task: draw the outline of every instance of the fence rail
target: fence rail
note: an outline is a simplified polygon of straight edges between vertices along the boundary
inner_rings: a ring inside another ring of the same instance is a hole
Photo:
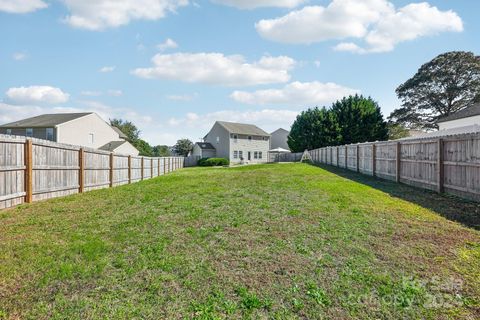
[[[132,183],[166,174],[184,167],[184,157],[169,157],[155,158],[123,155],[92,149],[21,137],[8,136],[0,135],[0,209],[11,207],[27,202],[28,203],[92,190],[117,186]]]
[[[443,193],[448,193],[472,200],[480,201],[480,134],[466,134],[457,136],[429,139],[401,140],[358,144],[320,148],[309,151],[313,162],[331,165],[369,175]]]

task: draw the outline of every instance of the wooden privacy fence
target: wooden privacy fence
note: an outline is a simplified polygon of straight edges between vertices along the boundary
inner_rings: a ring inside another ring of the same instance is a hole
[[[373,176],[443,193],[444,192],[473,200],[480,201],[480,134],[466,134],[462,135],[431,139],[416,139],[400,140],[384,142],[366,143],[321,148],[309,151],[313,162],[331,165]]]
[[[169,157],[155,158],[115,154],[110,152],[61,144],[35,139],[27,139],[23,137],[0,136],[0,209],[11,207],[26,202],[31,202],[99,189],[127,184],[163,175],[184,167],[184,157]]]

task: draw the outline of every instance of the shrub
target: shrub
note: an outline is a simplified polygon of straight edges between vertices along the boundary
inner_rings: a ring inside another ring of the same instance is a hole
[[[200,166],[222,166],[229,165],[229,160],[225,158],[203,158],[199,160],[197,164]]]

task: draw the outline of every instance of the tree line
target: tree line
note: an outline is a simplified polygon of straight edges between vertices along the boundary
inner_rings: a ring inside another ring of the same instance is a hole
[[[188,139],[182,139],[178,140],[176,144],[172,147],[165,145],[160,145],[152,146],[146,141],[140,138],[140,131],[133,122],[121,119],[110,119],[110,125],[119,129],[127,136],[127,140],[138,150],[141,156],[156,157],[166,157],[170,156],[175,155],[187,156],[193,147],[193,143]]]
[[[410,130],[431,130],[438,129],[437,122],[443,118],[480,102],[480,57],[471,52],[454,51],[442,54],[421,66],[415,75],[397,88],[396,93],[402,104],[389,115],[388,122],[384,120],[378,103],[371,98],[357,95],[346,97],[334,103],[330,108],[318,107],[304,111],[298,116],[292,126],[288,140],[288,145],[293,152],[300,152],[305,150],[338,145],[403,138],[409,135]]]

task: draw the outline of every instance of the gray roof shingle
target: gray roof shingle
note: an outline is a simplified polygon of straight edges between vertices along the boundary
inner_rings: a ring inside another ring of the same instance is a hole
[[[470,107],[468,107],[452,114],[448,116],[444,117],[437,121],[437,123],[441,123],[443,122],[455,120],[469,117],[473,116],[480,115],[480,103],[477,103]]]
[[[229,133],[240,134],[248,135],[263,136],[269,136],[271,135],[258,127],[254,125],[248,124],[237,123],[221,121],[217,121],[220,125],[226,129]]]
[[[212,144],[207,142],[197,142],[196,144],[203,150],[216,150]]]
[[[115,132],[116,131],[118,133],[120,138],[124,139],[128,139],[127,135],[123,133],[120,129],[114,126],[111,126]]]
[[[104,145],[99,148],[98,149],[106,151],[110,151],[112,152],[125,143],[127,143],[127,141],[112,141]]]
[[[53,127],[60,124],[79,118],[92,114],[92,111],[87,113],[67,113],[49,114],[45,114],[25,119],[2,125],[0,127],[5,128],[23,128],[46,127]]]

